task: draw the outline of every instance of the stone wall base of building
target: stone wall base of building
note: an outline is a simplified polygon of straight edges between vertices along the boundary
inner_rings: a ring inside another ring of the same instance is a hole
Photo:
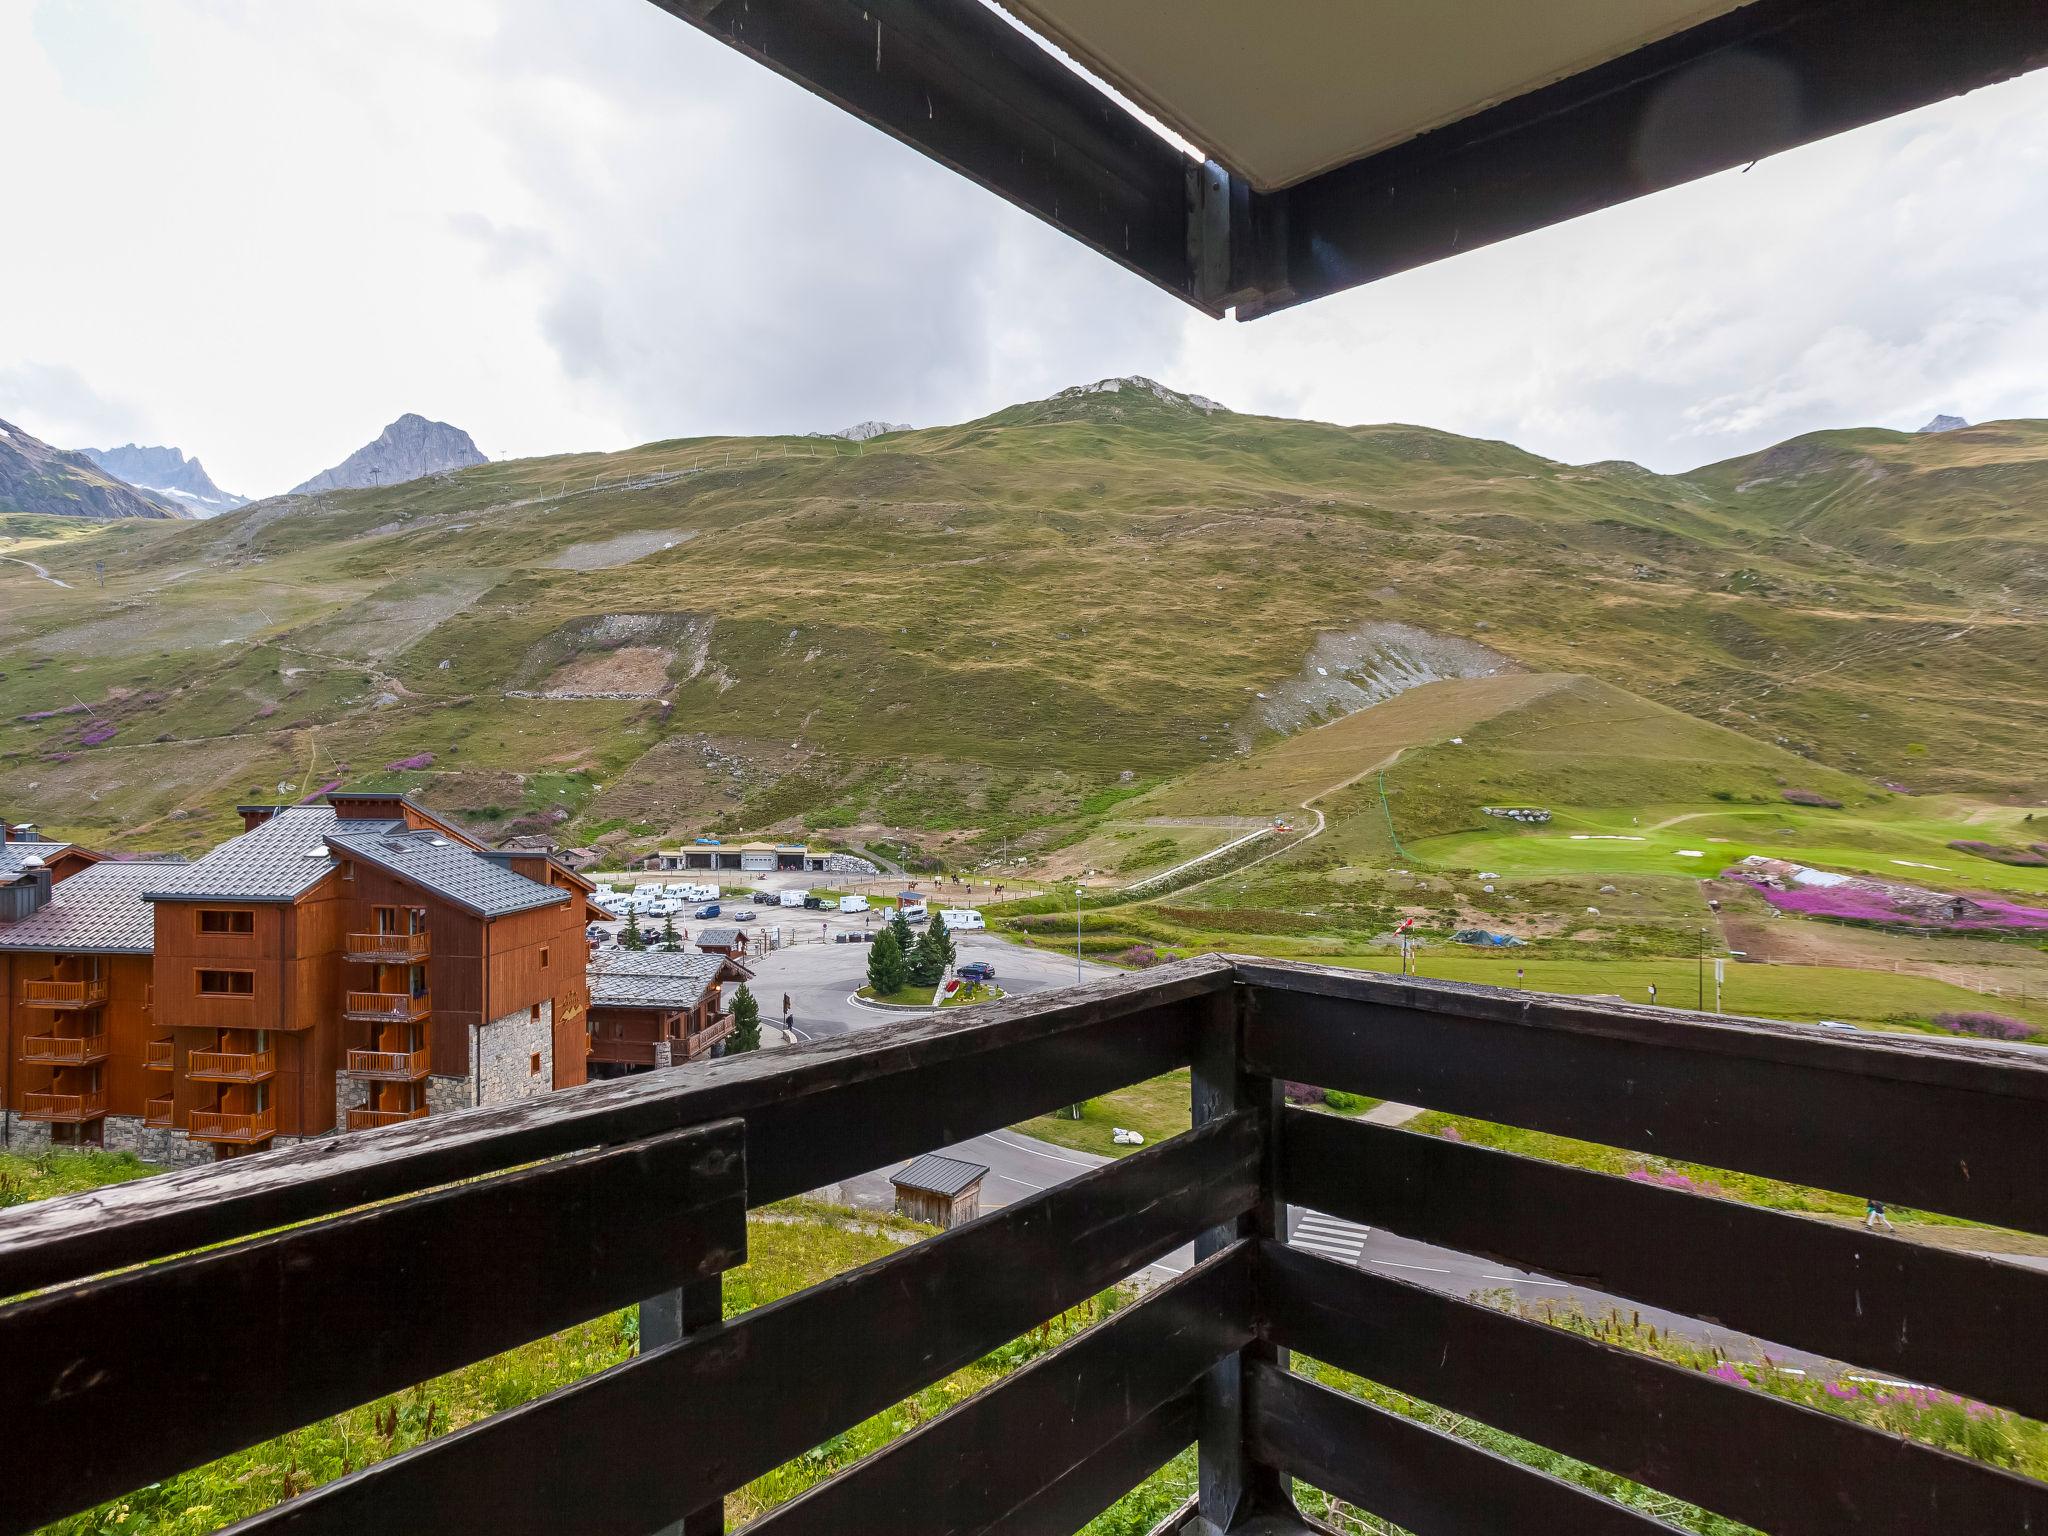
[[[139,1117],[111,1115],[104,1122],[104,1148],[109,1151],[129,1151],[146,1162],[165,1167],[191,1167],[213,1162],[212,1144],[194,1141],[182,1131],[169,1127],[151,1127]]]
[[[430,1116],[444,1114],[472,1107],[473,1097],[473,1082],[467,1077],[443,1076],[430,1076],[426,1081],[426,1098]]]
[[[42,1122],[27,1120],[12,1111],[0,1116],[5,1123],[5,1150],[18,1155],[33,1156],[49,1148],[51,1143],[48,1124]]]
[[[473,1032],[471,1042],[477,1101],[487,1106],[544,1096],[553,1089],[553,1004],[551,1000],[535,1010],[522,1009],[495,1019]]]

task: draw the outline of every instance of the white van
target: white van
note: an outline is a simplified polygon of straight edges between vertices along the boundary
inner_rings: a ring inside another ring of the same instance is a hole
[[[720,900],[720,888],[715,884],[706,884],[700,883],[682,886],[680,893],[685,901],[703,902]]]
[[[869,904],[865,895],[856,894],[839,897],[838,911],[847,914],[869,911]]]
[[[940,909],[939,917],[949,932],[965,930],[984,930],[986,926],[983,915],[979,910],[960,908]]]
[[[808,893],[802,890],[791,890],[787,889],[780,892],[778,898],[778,905],[783,908],[801,908],[805,898]]]

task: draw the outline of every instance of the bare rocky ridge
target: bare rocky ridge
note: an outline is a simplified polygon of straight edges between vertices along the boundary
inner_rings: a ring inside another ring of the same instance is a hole
[[[378,438],[337,465],[293,487],[292,494],[392,485],[434,474],[486,463],[467,431],[408,412],[386,427]]]
[[[1937,414],[1916,431],[1923,434],[1945,432],[1967,428],[1970,424],[1964,419],[1954,415]]]
[[[87,448],[79,451],[107,473],[145,492],[172,500],[198,517],[209,517],[247,505],[249,499],[220,489],[211,479],[197,457],[188,459],[179,448],[164,446],[140,446],[132,443],[109,449]]]
[[[146,494],[105,471],[85,454],[57,449],[11,424],[0,420],[0,510],[104,520],[127,518],[176,519],[190,515],[175,503]]]

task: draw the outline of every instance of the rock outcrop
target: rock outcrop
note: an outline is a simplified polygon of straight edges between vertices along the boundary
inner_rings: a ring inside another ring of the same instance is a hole
[[[197,457],[188,459],[179,448],[163,446],[141,446],[131,443],[116,448],[80,450],[84,455],[109,474],[130,485],[183,506],[196,517],[210,517],[248,504],[248,498],[224,491],[213,482]]]
[[[57,449],[12,424],[0,420],[0,510],[105,520],[125,518],[176,519],[189,515],[173,502],[150,496],[102,470],[87,454]]]
[[[1970,424],[1961,417],[1944,414],[1937,414],[1919,429],[1919,433],[1938,433],[1967,428]]]
[[[341,462],[294,487],[291,494],[392,485],[434,474],[486,463],[486,459],[465,430],[408,412],[386,427],[378,438]]]

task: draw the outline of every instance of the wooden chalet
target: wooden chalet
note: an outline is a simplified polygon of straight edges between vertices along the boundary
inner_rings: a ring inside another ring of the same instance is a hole
[[[589,968],[590,1026],[588,1069],[592,1079],[619,1077],[721,1055],[734,1024],[723,993],[726,986],[751,979],[751,972],[725,952],[688,953],[653,950],[642,952],[610,952],[593,958]]]
[[[735,926],[710,926],[700,930],[696,940],[698,947],[707,954],[717,954],[736,960],[744,959],[749,950],[749,935],[745,929]]]

